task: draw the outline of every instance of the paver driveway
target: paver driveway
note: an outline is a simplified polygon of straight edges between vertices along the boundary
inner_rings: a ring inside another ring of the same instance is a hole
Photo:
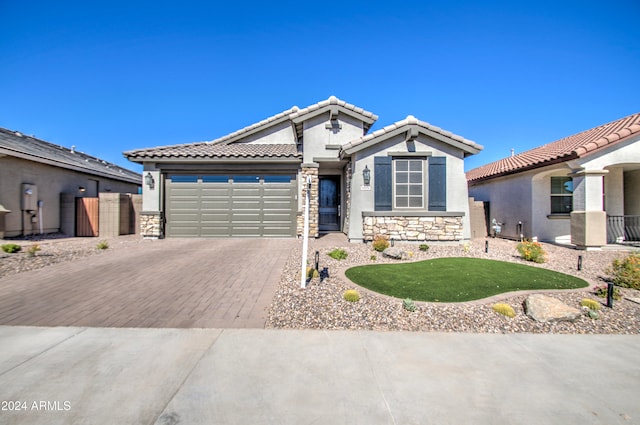
[[[267,310],[274,294],[285,262],[296,243],[295,239],[172,239],[148,241],[121,249],[111,249],[101,254],[0,279],[0,325],[6,325],[194,328],[233,327],[264,327]]]

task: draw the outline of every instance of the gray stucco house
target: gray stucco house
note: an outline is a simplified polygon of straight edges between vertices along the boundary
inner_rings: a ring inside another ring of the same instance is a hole
[[[76,204],[78,199],[98,198],[99,193],[126,193],[137,194],[141,184],[141,175],[132,171],[76,150],[67,148],[12,130],[0,128],[0,238],[43,233],[62,232],[70,236],[76,236]]]
[[[251,236],[294,237],[302,234],[307,177],[311,177],[310,202],[310,236],[316,237],[322,232],[343,232],[354,242],[372,240],[378,233],[399,240],[430,241],[457,241],[469,238],[469,205],[463,158],[481,151],[483,146],[410,116],[405,119],[368,134],[377,115],[333,97],[302,109],[295,107],[213,141],[125,151],[123,156],[144,166],[142,234],[147,237],[208,237]]]

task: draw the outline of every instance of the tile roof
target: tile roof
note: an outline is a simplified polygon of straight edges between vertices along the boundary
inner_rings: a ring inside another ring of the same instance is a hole
[[[240,143],[230,144],[218,144],[211,142],[193,143],[168,146],[130,151],[123,153],[130,160],[136,162],[140,162],[151,159],[157,160],[168,159],[228,159],[254,158],[263,159],[300,159],[302,156],[295,144],[244,144]]]
[[[640,134],[640,113],[634,114],[556,141],[513,156],[502,159],[471,170],[465,174],[469,182],[481,181],[544,166],[585,156],[606,147],[626,139],[631,136]]]
[[[476,143],[463,137],[442,129],[438,127],[417,119],[410,115],[403,120],[396,122],[381,129],[377,130],[370,134],[366,135],[344,145],[343,150],[348,152],[354,148],[372,141],[377,138],[383,137],[390,134],[403,127],[416,126],[423,129],[428,130],[451,141],[459,142],[465,150],[471,153],[477,153],[484,147]]]
[[[0,128],[0,153],[23,158],[33,161],[73,170],[126,182],[140,184],[142,176],[135,172],[81,152],[54,144],[4,128]]]

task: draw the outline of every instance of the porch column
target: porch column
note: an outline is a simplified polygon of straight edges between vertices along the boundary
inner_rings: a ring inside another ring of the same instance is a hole
[[[582,170],[572,174],[574,188],[573,197],[573,210],[571,214],[571,242],[580,249],[597,249],[606,244],[606,214],[603,208],[603,176],[609,172],[605,170]]]
[[[309,237],[317,238],[319,234],[319,219],[318,184],[318,169],[319,165],[316,163],[306,163],[301,166],[300,180],[302,189],[301,192],[301,207],[302,209],[298,215],[297,230],[297,235],[302,235],[303,231],[303,222],[304,206],[306,201],[307,191],[305,183],[308,175],[311,177],[310,209],[309,214]]]
[[[160,171],[151,165],[145,164],[142,179],[142,211],[140,214],[140,233],[144,238],[155,239],[164,237],[164,218],[161,209],[161,192],[160,188],[163,183]]]

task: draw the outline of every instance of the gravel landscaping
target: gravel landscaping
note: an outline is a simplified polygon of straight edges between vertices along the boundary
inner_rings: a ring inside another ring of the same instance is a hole
[[[624,297],[640,297],[640,291],[621,288],[623,299],[615,302],[613,310],[602,305],[600,319],[594,320],[584,315],[574,322],[537,323],[525,314],[523,304],[528,294],[520,293],[504,294],[483,300],[453,304],[416,302],[417,308],[413,313],[403,309],[401,300],[380,295],[357,286],[344,277],[344,270],[354,265],[388,263],[400,261],[386,258],[372,249],[370,245],[345,243],[340,246],[348,252],[347,259],[338,261],[326,254],[338,246],[326,246],[321,239],[310,241],[310,263],[316,250],[320,252],[320,268],[328,266],[331,277],[320,282],[318,278],[313,279],[304,290],[300,288],[300,261],[301,243],[293,252],[286,266],[269,313],[267,327],[278,328],[343,329],[507,333],[523,332],[530,333],[563,333],[582,334],[597,333],[620,334],[640,334],[640,305]],[[537,291],[554,297],[575,308],[579,308],[582,298],[591,298],[604,304],[605,300],[594,295],[592,287],[603,284],[604,271],[612,260],[629,253],[612,251],[580,251],[548,244],[543,245],[549,257],[547,263],[539,264],[523,261],[515,250],[516,242],[489,238],[489,252],[485,254],[485,239],[479,239],[465,245],[431,245],[427,252],[420,252],[417,245],[395,243],[396,247],[401,247],[411,254],[407,262],[442,257],[473,257],[516,262],[550,269],[582,278],[589,283],[589,288],[566,291]],[[511,319],[494,312],[490,306],[499,301],[511,305],[516,312],[516,317]],[[346,289],[358,289],[362,297],[357,303],[346,302],[341,296]],[[583,271],[577,271],[578,255],[583,255]]]
[[[359,288],[344,277],[344,270],[355,265],[399,262],[384,257],[365,244],[349,244],[341,238],[336,238],[337,244],[328,244],[326,237],[310,241],[309,258],[311,264],[316,250],[320,252],[320,268],[329,267],[330,277],[321,281],[315,277],[304,290],[300,288],[300,263],[301,241],[297,242],[286,264],[267,319],[267,328],[392,330],[455,332],[524,333],[575,333],[640,334],[640,305],[626,298],[640,298],[640,291],[621,288],[623,299],[615,302],[613,310],[602,305],[600,319],[594,320],[584,315],[575,322],[539,323],[532,320],[524,312],[523,304],[527,293],[504,294],[483,300],[453,304],[416,302],[417,309],[412,313],[402,308],[402,300],[388,297]],[[479,239],[465,245],[442,245],[432,244],[427,252],[420,251],[417,245],[395,243],[411,255],[407,262],[442,257],[473,257],[516,262],[533,266],[546,268],[580,277],[589,283],[589,288],[566,291],[537,291],[554,297],[575,308],[579,308],[582,298],[590,298],[602,303],[606,301],[593,295],[592,287],[603,284],[604,271],[613,259],[625,256],[627,252],[605,250],[584,252],[548,244],[543,245],[549,257],[547,263],[537,264],[523,261],[519,256],[512,241],[489,238],[489,252],[485,254],[485,239]],[[63,238],[59,235],[48,235],[44,240],[4,240],[0,243],[16,243],[22,246],[22,252],[15,254],[0,253],[0,278],[66,261],[71,261],[106,252],[97,248],[98,241],[107,240],[110,249],[122,249],[144,242],[139,236],[132,235],[113,238]],[[494,312],[490,307],[497,302],[503,302],[513,306],[517,316],[511,319]],[[346,289],[357,289],[361,295],[361,300],[353,304],[344,300],[342,295]],[[349,252],[346,260],[334,260],[326,254],[338,246]],[[41,250],[32,257],[25,251],[34,244],[38,244]],[[578,255],[583,255],[583,270],[577,271]]]

